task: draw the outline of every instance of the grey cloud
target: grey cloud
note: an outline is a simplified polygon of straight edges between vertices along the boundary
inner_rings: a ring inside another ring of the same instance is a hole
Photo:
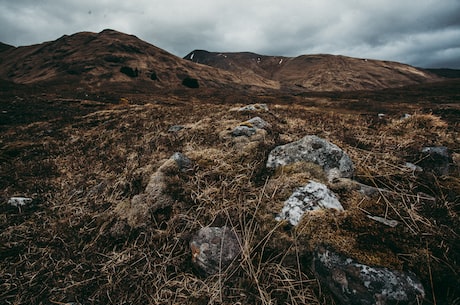
[[[0,41],[15,45],[24,45],[38,43],[81,31],[99,31],[109,28],[135,35],[180,57],[197,48],[213,51],[249,51],[270,55],[296,56],[301,54],[326,53],[399,61],[419,66],[460,68],[460,55],[458,43],[460,39],[460,0],[422,0],[418,1],[404,0],[376,0],[371,2],[366,0],[295,0],[279,2],[233,0],[229,1],[198,0],[186,2],[178,0],[158,1],[143,0],[131,1],[117,1],[71,0],[67,1],[49,0],[36,1],[28,0],[0,0]]]

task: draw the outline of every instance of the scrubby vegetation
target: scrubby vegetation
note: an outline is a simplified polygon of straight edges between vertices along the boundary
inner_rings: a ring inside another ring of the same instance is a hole
[[[0,299],[2,304],[59,304],[70,302],[91,304],[336,304],[329,292],[318,284],[310,269],[312,251],[318,244],[326,244],[363,263],[413,271],[421,278],[427,294],[424,304],[459,304],[459,229],[460,180],[458,163],[452,165],[448,175],[439,175],[429,167],[420,173],[404,166],[406,162],[421,164],[420,151],[424,146],[447,146],[458,162],[460,142],[458,118],[435,115],[427,108],[411,109],[409,118],[400,120],[408,106],[391,104],[391,113],[381,120],[373,110],[355,109],[351,100],[349,108],[329,97],[295,98],[252,96],[246,103],[268,102],[269,111],[256,113],[229,111],[236,106],[244,106],[245,97],[235,97],[236,104],[220,103],[218,96],[211,99],[170,94],[162,97],[139,96],[137,102],[114,103],[84,114],[20,124],[3,125],[0,137],[0,184],[1,192],[0,217]],[[275,146],[299,139],[308,134],[314,134],[329,140],[344,149],[355,163],[357,181],[386,190],[371,198],[337,187],[335,191],[346,209],[345,213],[322,212],[306,219],[295,229],[274,219],[292,190],[311,178],[322,179],[320,170],[310,164],[296,164],[273,173],[265,168],[268,154]],[[232,226],[241,238],[242,254],[224,273],[205,278],[193,268],[189,243],[192,234],[205,225]],[[144,190],[150,177],[173,153],[180,151],[193,160],[193,168],[185,172],[168,168],[165,182],[174,202],[170,207],[150,211],[151,224],[135,226],[127,222],[123,215],[130,206],[131,199]],[[250,139],[231,137],[231,129],[256,115],[270,123],[272,127]],[[8,197],[22,195],[33,198],[32,205],[19,208],[7,205]],[[366,215],[386,216],[401,223],[394,229],[370,220]],[[183,125],[183,129],[172,132],[167,130],[174,125]]]

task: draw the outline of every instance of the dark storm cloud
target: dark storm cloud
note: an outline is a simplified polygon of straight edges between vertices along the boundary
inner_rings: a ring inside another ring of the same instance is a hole
[[[103,1],[75,0],[62,1],[54,0],[0,0],[0,41],[15,45],[26,45],[55,39],[63,35],[83,31],[99,32],[107,27],[135,35],[180,57],[197,48],[215,51],[249,51],[270,55],[296,56],[301,54],[326,53],[399,61],[418,66],[460,68],[460,1],[456,0],[397,0],[338,0],[244,1],[198,0],[185,2],[181,0],[158,1],[144,0],[131,1],[107,0]]]

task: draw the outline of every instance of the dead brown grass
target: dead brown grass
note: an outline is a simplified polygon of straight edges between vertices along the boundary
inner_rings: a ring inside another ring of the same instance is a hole
[[[318,284],[310,272],[311,251],[320,243],[327,243],[345,254],[366,263],[414,271],[422,280],[428,293],[426,304],[458,301],[459,211],[460,180],[457,171],[442,177],[427,172],[410,174],[402,164],[417,161],[417,152],[422,146],[443,145],[458,153],[459,135],[447,122],[429,113],[417,113],[402,122],[398,117],[380,122],[370,116],[352,112],[295,105],[269,105],[271,112],[254,114],[228,111],[235,105],[208,104],[198,99],[190,103],[186,98],[171,97],[162,101],[145,100],[143,105],[123,103],[76,118],[64,124],[60,121],[11,128],[1,135],[1,161],[2,201],[0,208],[0,300],[5,304],[51,304],[55,302],[75,302],[83,304],[334,304],[334,300]],[[355,191],[337,190],[340,199],[347,211],[342,214],[321,212],[305,219],[295,230],[275,221],[273,217],[293,188],[312,178],[321,179],[318,169],[307,164],[296,164],[274,173],[265,170],[266,155],[277,145],[298,139],[308,134],[315,134],[331,141],[347,151],[355,163],[357,180],[386,190],[369,199]],[[242,255],[223,273],[204,279],[193,267],[188,243],[193,232],[206,225],[233,226],[240,236]],[[176,151],[181,151],[193,161],[193,169],[185,172],[172,169],[166,172],[167,189],[174,202],[169,208],[152,211],[152,224],[135,228],[122,216],[134,196],[143,192],[152,174]],[[273,127],[250,140],[235,140],[230,135],[232,128],[256,115],[269,122]],[[20,210],[6,204],[8,196],[25,195],[35,198],[33,205]],[[370,219],[366,215],[386,217],[401,222],[396,228],[386,227]],[[171,125],[184,125],[179,132],[167,132]]]

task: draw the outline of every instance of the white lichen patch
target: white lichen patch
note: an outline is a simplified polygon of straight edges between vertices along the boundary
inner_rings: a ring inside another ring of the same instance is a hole
[[[344,211],[343,207],[333,192],[328,189],[326,185],[311,180],[307,185],[297,188],[291,196],[284,202],[284,206],[280,214],[275,219],[279,221],[284,220],[288,220],[292,226],[296,226],[300,221],[304,213],[324,209],[332,209],[340,211]]]

